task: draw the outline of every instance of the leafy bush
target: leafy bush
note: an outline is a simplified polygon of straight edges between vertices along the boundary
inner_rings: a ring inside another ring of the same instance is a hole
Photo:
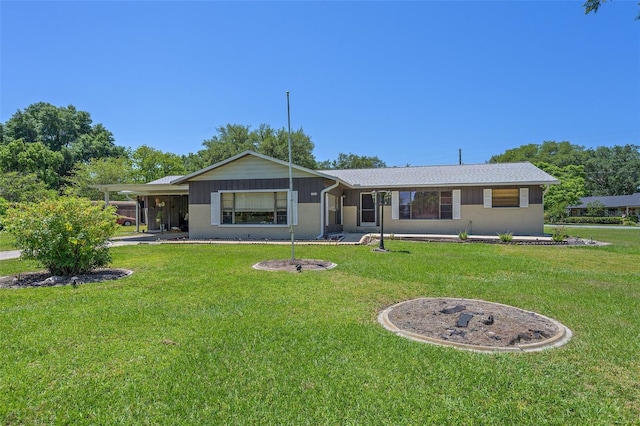
[[[22,250],[22,258],[35,260],[55,275],[67,276],[81,274],[106,265],[111,259],[106,240],[116,232],[115,208],[111,207],[104,208],[100,205],[93,205],[89,200],[68,196],[64,196],[51,200],[47,200],[37,203],[22,204],[9,208],[6,215],[5,226],[8,232],[15,237],[17,247]]]
[[[561,226],[558,226],[553,229],[552,237],[552,241],[557,242],[562,242],[568,236],[566,232],[566,228],[565,228]]]
[[[462,240],[467,240],[469,235],[468,236],[468,232],[466,230],[464,231],[460,231],[458,234],[459,239]]]
[[[3,221],[4,221],[4,217],[8,208],[9,204],[5,198],[1,197],[0,198],[0,230],[1,232],[4,228]]]
[[[501,242],[506,242],[504,243],[511,242],[513,238],[513,234],[510,232],[506,232],[504,233],[499,233],[498,235]]]
[[[624,218],[612,216],[606,217],[592,217],[582,216],[580,217],[568,217],[562,220],[563,223],[574,224],[621,224]]]

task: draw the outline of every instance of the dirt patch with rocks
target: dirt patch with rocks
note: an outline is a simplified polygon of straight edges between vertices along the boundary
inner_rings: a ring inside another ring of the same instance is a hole
[[[300,272],[306,271],[319,271],[331,269],[338,265],[328,261],[313,259],[277,259],[275,260],[266,260],[253,265],[253,269],[272,271]]]
[[[87,284],[88,283],[95,283],[118,279],[131,275],[133,271],[125,269],[111,268],[99,268],[89,273],[72,276],[56,276],[47,271],[26,272],[7,276],[0,277],[0,288],[23,288],[44,287]]]
[[[560,346],[571,338],[571,331],[560,323],[543,315],[502,304],[471,299],[449,298],[422,298],[399,303],[384,310],[379,317],[379,321],[388,329],[406,337],[431,343],[485,352],[508,351],[531,351]]]

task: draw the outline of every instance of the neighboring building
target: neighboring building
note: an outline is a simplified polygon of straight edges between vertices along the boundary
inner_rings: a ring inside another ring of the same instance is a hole
[[[180,218],[185,212],[188,198],[188,228],[190,238],[289,239],[291,233],[289,223],[293,223],[296,239],[322,238],[330,233],[347,232],[376,232],[383,216],[385,233],[440,234],[457,234],[461,231],[477,234],[513,233],[517,235],[543,235],[543,193],[548,185],[560,183],[557,179],[529,163],[514,163],[318,171],[292,165],[293,192],[289,195],[289,163],[250,151],[246,151],[212,166],[173,180],[139,185],[107,185],[100,188],[104,191],[131,191],[143,196],[151,219],[153,211],[169,211],[163,217],[171,216],[165,228],[180,227]],[[387,203],[383,211],[376,206],[374,192],[386,194]],[[180,194],[160,194],[171,188]]]
[[[568,207],[570,216],[584,216],[592,203],[600,203],[604,206],[605,212],[605,216],[616,216],[620,217],[625,216],[640,216],[640,193],[630,194],[632,195],[608,196],[599,196],[583,197],[578,205]]]

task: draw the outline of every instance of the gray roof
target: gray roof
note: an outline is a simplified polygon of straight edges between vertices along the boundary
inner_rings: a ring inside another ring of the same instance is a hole
[[[501,163],[466,165],[432,166],[384,168],[336,170],[320,170],[322,174],[333,176],[351,186],[361,187],[380,188],[431,186],[453,186],[502,185],[508,184],[523,185],[554,184],[560,183],[557,179],[528,162],[520,163]]]
[[[173,181],[183,177],[182,175],[175,175],[171,176],[166,176],[147,183],[147,184],[151,185],[158,184],[169,184]]]
[[[569,206],[569,208],[587,208],[588,204],[598,201],[608,208],[627,207],[640,207],[640,193],[637,193],[629,195],[609,196],[598,196],[584,197],[580,200],[580,204],[573,206]]]

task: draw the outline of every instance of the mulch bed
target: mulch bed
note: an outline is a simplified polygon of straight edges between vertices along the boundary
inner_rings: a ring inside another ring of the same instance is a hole
[[[90,283],[94,283],[118,279],[132,274],[134,272],[126,269],[108,268],[100,268],[86,274],[82,274],[74,276],[53,276],[50,272],[46,271],[27,272],[13,275],[0,277],[0,288],[21,288],[44,287],[72,285],[78,285]]]
[[[278,259],[274,260],[266,260],[253,265],[253,269],[272,271],[302,272],[305,271],[318,271],[331,269],[338,265],[334,263],[322,260],[312,259],[294,259],[293,261],[290,259]]]
[[[541,348],[555,343],[565,337],[570,337],[570,331],[556,321],[536,313],[501,304],[471,299],[445,298],[422,298],[399,303],[387,309],[381,314],[381,321],[385,327],[410,337],[424,337],[425,341],[471,349],[476,348],[490,350],[514,350],[530,348]]]

